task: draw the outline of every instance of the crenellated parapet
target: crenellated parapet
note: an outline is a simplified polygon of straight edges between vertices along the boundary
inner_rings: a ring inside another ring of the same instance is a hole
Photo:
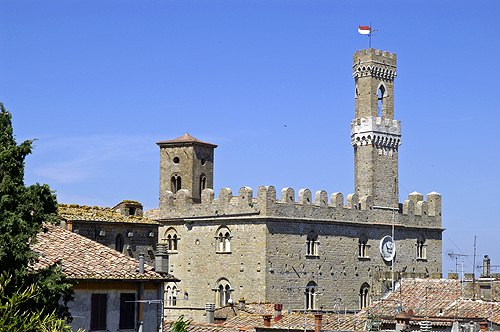
[[[397,120],[387,119],[380,117],[369,116],[352,120],[351,123],[351,144],[354,146],[375,146],[396,149],[401,145],[401,122]]]
[[[175,195],[168,191],[160,199],[160,219],[181,219],[198,218],[241,217],[258,215],[264,217],[274,217],[292,219],[305,219],[323,221],[350,222],[371,222],[392,223],[394,214],[394,222],[408,226],[431,227],[441,227],[441,195],[434,192],[427,195],[427,201],[423,201],[423,195],[414,192],[400,205],[399,210],[375,206],[371,196],[360,197],[356,194],[348,194],[344,203],[344,197],[342,193],[334,193],[329,197],[325,190],[318,191],[313,195],[309,189],[298,190],[298,196],[293,188],[283,188],[278,199],[276,189],[272,186],[260,186],[257,191],[256,197],[253,197],[253,190],[249,187],[240,188],[238,195],[234,196],[230,188],[222,188],[219,192],[219,197],[215,198],[214,190],[210,189],[203,190],[201,197],[201,203],[194,203],[188,190],[183,189],[178,191]]]
[[[370,49],[358,50],[353,57],[353,77],[355,79],[368,76],[389,80],[393,80],[397,76],[396,69],[396,54],[371,48]]]

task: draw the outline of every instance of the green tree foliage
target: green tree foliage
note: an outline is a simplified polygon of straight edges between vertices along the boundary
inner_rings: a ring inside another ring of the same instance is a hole
[[[26,303],[39,296],[41,291],[36,284],[29,285],[28,287],[23,289],[19,288],[12,294],[6,294],[6,289],[13,279],[5,274],[0,276],[0,332],[25,332],[29,331],[38,332],[70,332],[71,328],[67,325],[65,320],[58,318],[55,312],[45,313],[36,310],[24,311],[20,309]]]
[[[171,332],[186,332],[188,327],[192,320],[184,320],[184,316],[182,315],[180,316],[179,316],[177,321],[173,322],[170,323],[168,328],[169,328]]]
[[[35,243],[37,234],[42,231],[44,222],[57,223],[57,203],[55,195],[46,184],[37,184],[26,187],[24,183],[24,165],[26,156],[32,152],[32,140],[28,140],[18,145],[13,135],[12,118],[11,114],[5,110],[3,103],[0,103],[0,228],[0,274],[5,274],[12,277],[3,290],[5,296],[10,297],[16,293],[17,289],[26,289],[32,285],[37,289],[36,296],[31,296],[25,301],[19,304],[19,312],[40,312],[45,314],[56,313],[59,318],[70,318],[66,303],[72,297],[71,285],[66,281],[65,277],[57,263],[43,270],[33,271],[29,266],[35,262],[38,256],[30,250],[30,246]],[[62,295],[63,303],[59,302]]]

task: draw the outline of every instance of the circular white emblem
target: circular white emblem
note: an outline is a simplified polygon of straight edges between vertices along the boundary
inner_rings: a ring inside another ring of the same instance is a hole
[[[390,261],[394,258],[396,249],[394,241],[391,236],[387,235],[382,238],[380,242],[380,252],[382,256],[385,261]]]

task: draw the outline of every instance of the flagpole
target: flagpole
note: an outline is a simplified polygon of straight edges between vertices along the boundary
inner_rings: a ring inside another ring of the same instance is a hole
[[[371,38],[372,34],[371,21],[370,22],[370,27],[369,25],[370,29],[370,33],[368,34],[369,38],[369,50],[371,47]]]

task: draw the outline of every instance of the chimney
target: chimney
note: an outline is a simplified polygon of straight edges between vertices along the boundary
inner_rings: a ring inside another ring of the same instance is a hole
[[[262,316],[264,320],[264,326],[266,327],[270,327],[271,325],[271,321],[272,315],[270,314],[263,314]]]
[[[140,274],[144,274],[144,263],[145,255],[144,253],[140,253],[139,256],[139,272]]]
[[[490,259],[488,255],[485,255],[483,261],[483,277],[490,277]]]
[[[205,307],[206,313],[206,323],[208,324],[212,324],[214,323],[214,319],[215,303],[206,303]]]
[[[315,320],[315,332],[320,332],[320,331],[322,328],[322,314],[314,314]]]
[[[486,321],[482,322],[479,322],[480,330],[481,332],[488,331],[488,322]]]
[[[276,322],[282,319],[282,313],[283,305],[281,304],[275,304],[274,307],[275,311],[275,315],[274,322]]]
[[[157,272],[161,272],[168,273],[168,259],[167,248],[165,244],[157,244],[157,251],[155,257],[155,271]]]
[[[66,220],[66,227],[68,231],[73,231],[73,221],[71,220]]]
[[[240,298],[239,301],[238,309],[240,310],[244,310],[245,308],[245,302],[246,302],[244,298]]]
[[[396,325],[395,331],[398,332],[400,332],[405,330],[408,329],[409,325],[410,318],[411,316],[404,311],[400,311],[395,317]]]

